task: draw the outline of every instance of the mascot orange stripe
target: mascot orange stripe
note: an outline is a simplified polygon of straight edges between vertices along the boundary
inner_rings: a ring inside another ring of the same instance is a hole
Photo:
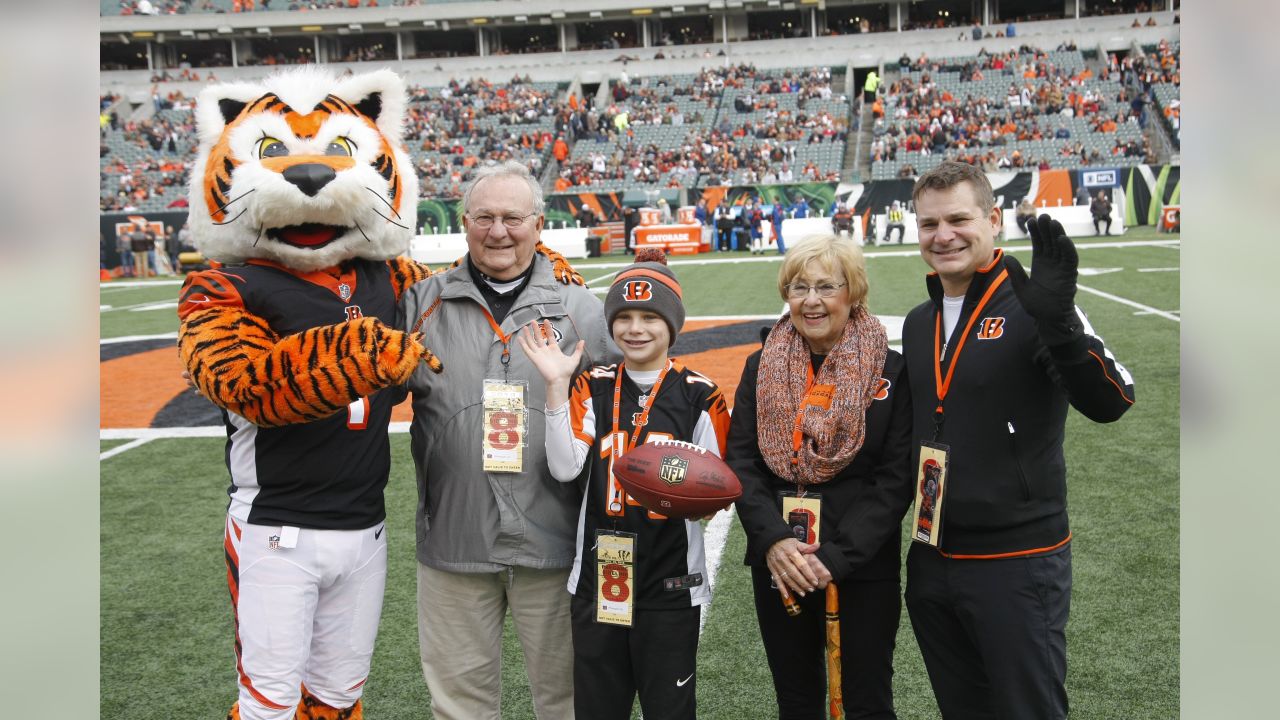
[[[230,199],[232,173],[243,161],[233,156],[228,140],[232,129],[255,115],[270,113],[280,114],[297,138],[313,138],[332,115],[346,114],[358,117],[377,132],[376,122],[349,103],[332,95],[327,96],[315,109],[306,114],[301,114],[291,108],[273,93],[268,93],[249,104],[229,123],[210,152],[204,169],[203,180],[205,202],[212,220],[220,223],[226,220],[225,208]],[[401,211],[402,191],[395,154],[385,136],[378,132],[380,140],[379,154],[371,164],[389,183],[389,200],[398,215]],[[281,172],[287,167],[302,161],[323,163],[339,171],[354,167],[352,159],[330,156],[300,156],[288,158],[268,158],[261,161],[264,167],[274,172]]]
[[[280,338],[258,318],[241,310],[218,307],[189,314],[183,321],[179,341],[180,356],[203,394],[218,400],[218,404],[260,426],[276,426],[321,419],[341,410],[358,397],[366,396],[387,385],[405,381],[423,355],[407,334],[384,327],[371,318],[315,328]]]

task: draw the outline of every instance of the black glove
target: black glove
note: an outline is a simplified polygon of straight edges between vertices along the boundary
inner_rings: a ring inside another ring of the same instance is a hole
[[[1045,213],[1027,223],[1027,228],[1032,244],[1032,264],[1033,276],[1029,278],[1018,260],[1009,254],[1005,253],[1005,263],[1014,292],[1023,307],[1035,320],[1042,336],[1048,345],[1062,344],[1078,337],[1081,331],[1074,304],[1077,282],[1078,255],[1073,243],[1066,235],[1061,224]]]

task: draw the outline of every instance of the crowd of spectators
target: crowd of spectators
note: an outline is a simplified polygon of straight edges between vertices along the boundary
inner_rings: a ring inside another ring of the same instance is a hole
[[[1133,115],[1139,118],[1140,124],[1144,129],[1149,121],[1148,105],[1163,118],[1165,128],[1177,144],[1180,132],[1180,47],[1162,38],[1154,48],[1144,53],[1132,53],[1119,60],[1114,54],[1108,55],[1107,74],[1118,79],[1130,104]]]
[[[872,163],[898,161],[901,152],[929,155],[938,154],[979,165],[987,170],[1054,167],[1053,159],[1076,157],[1080,166],[1111,164],[1116,157],[1136,158],[1153,163],[1154,153],[1147,138],[1133,132],[1119,138],[1116,131],[1127,122],[1145,128],[1146,114],[1141,78],[1151,76],[1129,57],[1120,62],[1112,55],[1097,76],[1081,61],[1066,67],[1053,63],[1046,52],[1023,45],[1020,49],[995,54],[983,50],[975,57],[938,62],[923,55],[915,60],[905,56],[898,63],[906,73],[873,102]],[[1003,95],[983,94],[981,81],[1000,77],[1012,80]],[[1023,141],[1052,141],[1035,156],[1010,145]],[[912,177],[918,169],[910,161],[898,167],[898,177]],[[941,73],[958,73],[959,82],[937,83],[933,77]],[[1080,138],[1081,131],[1107,135],[1108,147],[1100,147],[1097,138]],[[1065,42],[1057,52],[1075,52],[1075,45]]]
[[[145,157],[128,164],[119,158],[102,167],[104,192],[100,200],[101,212],[134,211],[149,206],[153,209],[168,207],[185,207],[188,190],[186,181],[191,161]]]
[[[100,160],[101,183],[100,210],[105,211],[132,211],[144,206],[167,207],[174,203],[182,204],[185,198],[187,172],[195,157],[195,133],[192,101],[179,90],[163,92],[156,85],[151,92],[155,112],[151,117],[140,120],[121,120],[116,107],[121,99],[117,94],[100,97]]]
[[[442,88],[411,87],[405,138],[421,177],[435,181],[434,188],[424,181],[424,190],[442,197],[460,197],[462,185],[469,176],[469,169],[480,160],[517,160],[525,163],[536,176],[542,171],[556,135],[567,132],[583,103],[572,92],[562,99],[558,86],[549,83],[535,84],[527,77],[514,76],[506,85],[479,78],[461,82],[454,80]]]
[[[694,75],[630,79],[626,73],[606,90],[610,101],[598,108],[592,95],[581,98],[552,83],[536,83],[519,75],[504,83],[475,78],[437,87],[411,86],[404,137],[427,196],[458,198],[473,166],[479,161],[516,159],[539,175],[551,163],[558,164],[557,191],[611,184],[681,187],[839,180],[839,166],[822,158],[842,157],[850,129],[856,129],[862,97],[852,103],[833,87],[830,69],[764,70],[741,64],[702,70]],[[1177,133],[1180,105],[1176,97],[1153,106],[1155,90],[1179,87],[1179,49],[1163,41],[1147,52],[1105,57],[1096,76],[1082,61],[1056,64],[1050,54],[1031,47],[939,61],[924,55],[899,59],[902,76],[884,86],[873,104],[872,163],[892,162],[898,177],[915,176],[917,158],[937,153],[988,169],[1054,167],[1056,158],[1074,157],[1078,165],[1106,165],[1117,156],[1155,162],[1151,144],[1139,133],[1116,133],[1126,126],[1145,126],[1154,111]],[[194,158],[193,100],[176,89],[162,90],[164,81],[201,81],[200,73],[186,67],[175,74],[158,72],[150,95],[155,115],[143,120],[121,120],[132,111],[117,93],[100,95],[102,210],[127,210],[145,204],[152,209],[184,194],[186,168]],[[967,85],[990,87],[995,78],[1009,87],[993,93],[963,93]],[[1056,51],[1075,52],[1074,44],[1063,43]],[[1031,153],[1024,141],[1042,141]]]
[[[571,94],[566,95],[553,83],[533,84],[528,76],[515,76],[506,85],[482,79],[456,80],[441,88],[410,86],[405,131],[406,144],[421,179],[424,196],[457,198],[477,161],[513,159],[527,164],[536,175],[542,171],[557,135],[566,137],[578,127],[578,117],[588,104]],[[154,114],[148,119],[122,121],[120,113],[131,114],[131,109],[117,109],[121,97],[113,94],[100,95],[101,161],[102,177],[100,206],[103,211],[164,207],[184,193],[185,177],[195,153],[194,102],[179,90],[163,91],[159,82],[150,90]]]
[[[822,167],[811,158],[797,160],[797,146],[839,142],[841,155],[849,130],[848,104],[832,105],[833,95],[830,68],[798,70],[759,70],[749,63],[702,70],[681,80],[668,76],[631,81],[625,74],[609,90],[612,102],[599,113],[589,109],[572,136],[580,143],[569,162],[562,163],[556,189],[561,191],[618,182],[691,188],[701,175],[708,185],[791,182],[838,179],[838,168]],[[654,125],[688,129],[659,141],[643,129]],[[823,100],[823,106],[813,109],[806,106],[810,100]]]
[[[328,9],[353,9],[363,7],[396,6],[418,6],[424,4],[423,0],[276,0],[274,8],[269,0],[181,0],[120,0],[118,8],[118,15],[167,15],[197,13],[234,13],[277,10],[300,11]]]

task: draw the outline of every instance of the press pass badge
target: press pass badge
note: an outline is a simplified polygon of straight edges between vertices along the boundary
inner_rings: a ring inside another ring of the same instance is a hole
[[[794,536],[798,541],[808,544],[818,543],[820,536],[821,508],[821,495],[810,493],[802,495],[789,491],[781,491],[783,518],[791,529]]]
[[[634,610],[634,590],[635,534],[597,530],[596,543],[597,587],[596,622],[628,627],[632,627]]]
[[[526,388],[524,384],[513,384],[496,380],[485,380],[483,395],[483,437],[482,446],[484,472],[507,472],[518,473],[523,471],[523,447],[525,443],[527,423]]]
[[[912,541],[938,548],[941,535],[949,453],[949,446],[922,440],[921,444],[911,532]]]

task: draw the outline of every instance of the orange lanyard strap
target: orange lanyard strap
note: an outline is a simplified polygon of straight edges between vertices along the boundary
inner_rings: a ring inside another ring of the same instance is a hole
[[[793,426],[793,450],[791,458],[791,463],[793,471],[798,467],[800,460],[800,451],[803,445],[803,431],[802,427],[805,407],[805,400],[814,384],[815,376],[811,361],[806,367],[807,372],[805,393],[801,400],[797,410]]]
[[[487,308],[481,307],[482,311],[487,319],[497,338],[503,345],[503,352],[501,361],[505,369],[510,364],[510,347],[509,342],[514,333],[504,335],[499,325]]]
[[[935,383],[938,402],[935,412],[935,441],[939,435],[944,417],[943,405],[961,353],[972,328],[996,290],[1008,276],[1007,270],[1002,270],[986,291],[973,311],[957,344],[944,380],[941,369],[941,336],[942,332],[941,321],[941,311],[937,311],[935,318],[934,357]]]
[[[667,373],[673,367],[670,359],[667,364],[658,375],[644,402],[640,403],[641,411],[639,418],[635,421],[632,435],[627,445],[626,452],[633,450],[637,444],[641,431],[646,424],[649,411],[657,397],[661,385]],[[619,431],[621,391],[624,363],[619,363],[615,384],[613,399],[612,420],[612,430],[614,440],[611,445],[615,459],[622,457],[618,451],[616,439]]]

